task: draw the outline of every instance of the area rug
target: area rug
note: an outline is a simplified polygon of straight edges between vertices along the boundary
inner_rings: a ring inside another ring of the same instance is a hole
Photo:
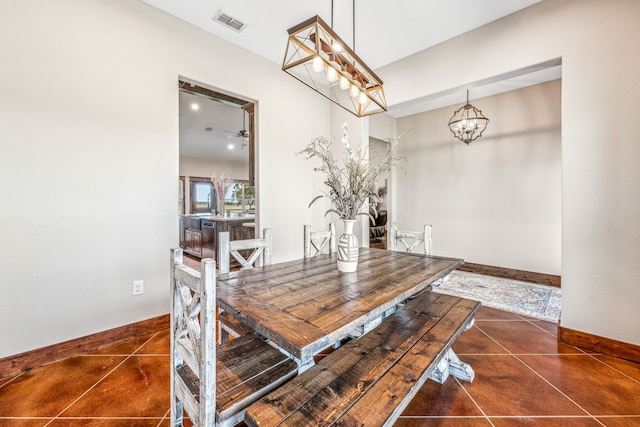
[[[451,273],[448,280],[433,289],[433,291],[480,301],[485,306],[494,308],[534,318],[557,323],[560,317],[561,299],[560,288],[507,279],[456,270]]]

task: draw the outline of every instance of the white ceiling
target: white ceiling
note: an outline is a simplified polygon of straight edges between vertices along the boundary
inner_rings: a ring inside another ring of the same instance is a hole
[[[184,156],[217,160],[247,163],[249,159],[247,146],[248,141],[238,133],[243,130],[248,130],[248,118],[245,112],[238,106],[233,106],[228,103],[220,102],[208,97],[181,91],[179,98],[179,129],[180,155]],[[197,109],[193,109],[192,105],[197,105]]]
[[[362,0],[355,2],[355,52],[372,69],[376,69],[513,13],[542,0]],[[234,44],[281,65],[288,35],[286,30],[317,14],[330,25],[332,0],[144,0],[143,1]],[[353,2],[348,0],[334,0],[333,28],[347,44],[353,47]],[[239,33],[217,22],[212,19],[219,10],[245,23],[247,27]]]
[[[351,48],[355,37],[355,52],[373,70],[401,59],[530,6],[543,0],[360,0],[355,3],[355,27],[353,23],[353,1],[333,0],[333,28]],[[332,21],[332,0],[142,0],[146,3],[232,43],[280,65],[283,59],[288,35],[286,30],[317,14],[330,25]],[[561,72],[559,62],[538,65],[474,84],[472,87],[456,88],[399,105],[390,105],[388,113],[396,118],[465,102],[465,89],[473,89],[471,100],[559,78]],[[210,125],[219,133],[209,132],[200,136],[202,140],[215,139],[217,145],[225,144],[241,126],[242,114],[231,121],[216,123],[211,120],[209,125],[194,118],[192,122],[197,125],[199,131]],[[242,32],[237,32],[213,19],[219,10],[246,24]],[[184,131],[195,137],[196,131]]]

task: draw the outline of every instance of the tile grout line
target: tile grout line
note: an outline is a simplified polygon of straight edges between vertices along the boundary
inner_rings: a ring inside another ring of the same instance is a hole
[[[614,367],[610,365],[604,361],[599,359],[596,356],[601,354],[588,354],[586,355],[592,358],[596,361],[604,365],[618,373],[624,376],[632,381],[637,383],[640,384],[640,381],[636,379]]]
[[[165,417],[154,417],[136,416],[130,417],[124,416],[120,417],[116,416],[76,416],[72,417],[62,416],[50,420],[45,426],[49,424],[54,421],[88,421],[92,422],[101,421],[115,421],[113,420],[122,421],[153,421],[158,420],[158,424],[157,427],[160,427],[165,419]],[[22,417],[30,420],[35,418]]]
[[[557,339],[558,339],[557,334],[555,335],[544,328],[543,328],[536,324],[537,323],[541,322],[539,321],[535,321],[528,320],[529,323],[533,326],[542,331],[543,331]],[[552,322],[548,322],[546,323],[550,323]],[[560,325],[555,325],[558,326]]]
[[[486,416],[478,415],[475,416],[469,415],[415,415],[402,415],[398,418],[407,419],[486,419]]]
[[[66,411],[88,393],[92,390],[99,384],[102,382],[117,369],[121,366],[132,357],[137,350],[142,347],[149,342],[158,335],[159,332],[157,332],[137,348],[130,354],[107,373],[99,379],[90,387],[82,393],[74,400],[55,416],[47,423],[43,427],[47,426],[57,419]],[[106,357],[111,356],[107,354]]]
[[[572,347],[580,352],[579,354],[562,354],[565,356],[585,356],[593,359],[601,364],[634,382],[640,384],[639,380],[612,366],[605,361],[599,359],[595,356],[601,355],[601,353],[588,353],[579,347],[571,346]],[[535,319],[531,320],[526,318],[522,320],[528,321],[531,325],[557,339],[557,335],[555,335],[546,329],[539,326],[538,323],[544,320]],[[517,358],[517,356],[535,356],[539,355],[543,356],[556,355],[556,353],[546,353],[542,354],[532,353],[514,353],[508,352]],[[589,414],[590,417],[603,417],[600,416]],[[504,348],[503,346],[496,342],[499,345]],[[520,317],[520,314],[515,314]],[[489,336],[492,340],[493,338]],[[528,366],[529,369],[532,369]]]
[[[498,342],[486,332],[479,327],[476,322],[474,326],[483,334],[498,345],[501,348],[508,353],[503,356],[513,356],[505,347]],[[458,383],[464,391],[474,403],[486,418],[486,414],[480,406],[470,394],[468,390],[458,381]],[[492,421],[488,417],[487,419],[490,424],[495,427]],[[479,355],[485,356],[488,354],[480,354]],[[456,377],[456,382],[458,379]]]
[[[527,368],[558,392],[579,408],[581,410],[601,425],[605,427],[602,423],[589,412],[571,398],[539,373],[516,355],[509,350],[492,337],[486,332],[480,328],[479,328],[485,335],[506,351],[511,355],[519,362]],[[559,356],[562,354],[556,354]],[[534,355],[539,355],[537,354],[531,354]]]
[[[0,385],[0,389],[4,388],[6,386],[22,376],[28,372],[29,371],[24,371],[13,377],[10,377],[7,381]]]
[[[464,385],[460,382],[458,378],[454,377],[454,378],[460,387],[478,409],[481,413],[483,417],[487,420],[492,427],[496,427],[495,426],[491,420],[487,415],[485,412],[477,402],[471,395]],[[474,327],[478,328],[478,330],[482,333],[484,333],[475,323]],[[492,339],[491,337],[488,338]],[[486,354],[481,354],[484,355]]]
[[[620,416],[614,415],[525,415],[527,416],[519,415],[499,415],[495,416],[491,416],[491,418],[498,419],[517,419],[521,418],[544,419],[594,419],[598,422],[596,417],[607,418],[635,418],[638,416],[630,415],[624,415]],[[605,427],[603,423],[598,423]]]
[[[514,353],[514,356],[517,360],[534,373],[566,398],[573,403],[580,409],[583,411],[594,420],[604,427],[607,427],[602,423],[592,414],[576,402],[570,397],[544,377],[534,369],[523,361],[516,355]],[[558,354],[558,356],[563,356],[562,354]]]
[[[170,421],[170,416],[171,406],[171,402],[169,408],[165,413],[165,414],[159,422],[157,426],[155,427],[160,427],[164,420],[166,420],[169,416],[169,423]],[[173,399],[173,396],[169,397],[172,399]]]
[[[455,380],[465,393],[471,400],[476,406],[483,416],[489,423],[492,427],[496,427],[495,426],[491,420],[487,415],[483,409],[481,407],[471,395],[458,378],[454,377]]]

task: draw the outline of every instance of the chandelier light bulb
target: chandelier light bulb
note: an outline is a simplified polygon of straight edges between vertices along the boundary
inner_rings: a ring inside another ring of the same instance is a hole
[[[330,66],[329,66],[327,70],[327,77],[328,81],[332,83],[336,81],[337,79],[337,73],[336,69]]]
[[[357,85],[356,84],[352,84],[350,88],[350,96],[353,98],[359,97],[360,91]]]
[[[368,99],[367,95],[363,92],[360,92],[358,99],[359,104],[363,105],[367,103]]]
[[[348,79],[344,76],[341,76],[340,79],[340,89],[345,90],[349,89],[350,84]]]
[[[312,62],[312,67],[313,71],[318,73],[323,71],[324,67],[324,64],[322,58],[319,56],[315,56]]]
[[[341,52],[343,50],[341,44],[337,42],[334,42],[332,46],[334,51],[339,52]]]

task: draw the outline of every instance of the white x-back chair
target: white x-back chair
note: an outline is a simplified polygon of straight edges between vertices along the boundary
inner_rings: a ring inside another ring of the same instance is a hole
[[[335,224],[330,222],[328,230],[324,230],[312,232],[310,224],[304,225],[304,257],[307,258],[318,256],[318,255],[334,253],[336,250],[336,237]]]
[[[423,231],[419,232],[398,230],[397,223],[392,223],[391,226],[392,230],[390,238],[391,249],[397,251],[416,252],[416,250],[422,243],[423,247],[423,253],[426,255],[432,255],[433,250],[432,233],[432,225],[424,225]]]
[[[263,230],[263,238],[259,238],[240,240],[230,240],[229,232],[223,232],[219,233],[219,259],[220,263],[219,268],[221,274],[230,272],[230,256],[240,263],[240,270],[251,269],[262,254],[262,265],[270,265],[272,254],[272,240],[270,227]],[[252,250],[251,254],[246,258],[239,251],[248,251]]]
[[[425,255],[433,255],[432,225],[424,225],[424,228],[422,232],[405,231],[398,230],[396,222],[391,224],[392,232],[390,237],[391,246],[391,250],[414,252],[422,243],[424,248],[423,253]],[[449,279],[449,273],[447,275],[435,281],[430,285],[433,287],[441,286],[441,284]]]
[[[219,243],[218,250],[220,263],[219,268],[220,274],[230,273],[230,261],[231,257],[240,263],[240,270],[252,269],[262,254],[262,265],[271,265],[272,244],[271,229],[266,227],[263,231],[263,238],[259,238],[239,240],[230,240],[230,236],[229,232],[223,232],[219,233]],[[235,337],[251,333],[251,329],[234,318],[224,311],[220,311],[218,318],[219,324],[219,332],[220,342],[224,342],[228,341],[230,336]],[[250,255],[246,259],[242,254],[251,251]]]
[[[232,426],[243,420],[245,408],[297,374],[297,364],[255,334],[241,337],[217,346],[215,337],[216,291],[215,261],[211,259],[202,259],[200,272],[183,265],[183,254],[180,248],[171,250],[171,427],[179,427],[183,425],[184,410],[195,426],[209,427],[214,426]]]

